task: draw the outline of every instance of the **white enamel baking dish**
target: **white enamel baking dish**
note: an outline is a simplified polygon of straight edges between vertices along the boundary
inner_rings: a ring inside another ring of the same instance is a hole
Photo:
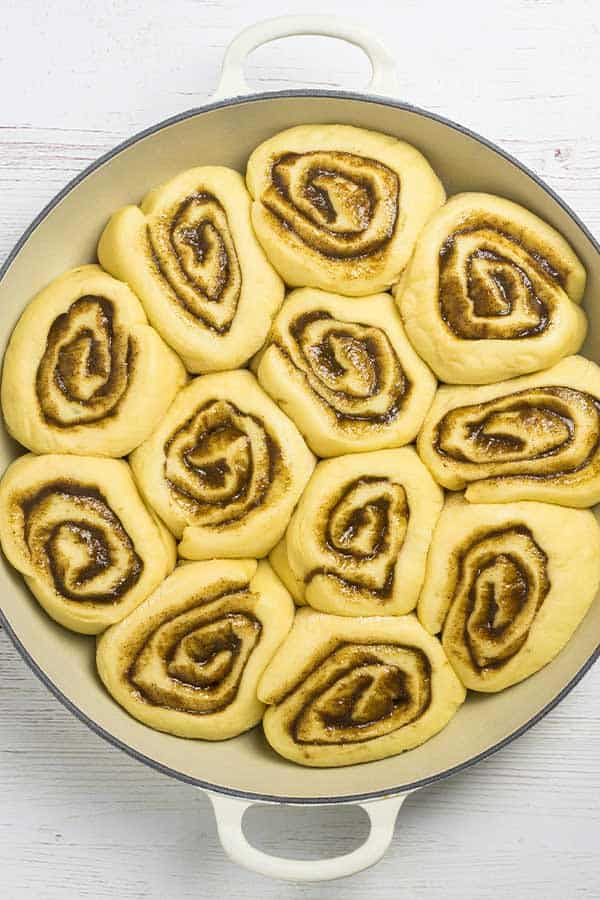
[[[2,352],[22,308],[41,287],[64,269],[95,259],[96,240],[113,209],[139,200],[152,186],[191,166],[220,163],[243,170],[250,151],[271,134],[295,124],[319,122],[352,124],[392,134],[417,146],[428,158],[451,194],[464,190],[490,191],[510,198],[535,211],[566,236],[589,271],[586,308],[591,327],[584,353],[600,363],[600,304],[593,302],[600,291],[600,247],[579,219],[558,196],[526,168],[485,139],[446,119],[384,96],[397,91],[393,59],[379,42],[359,29],[325,17],[285,17],[258,24],[238,35],[227,51],[217,94],[212,103],[168,119],[131,138],[89,167],[52,200],[23,235],[0,272],[0,339]],[[426,744],[399,757],[348,768],[325,770],[304,768],[285,761],[269,749],[259,728],[226,743],[191,742],[151,730],[128,716],[104,691],[94,669],[94,640],[67,632],[46,616],[7,564],[0,568],[1,621],[27,663],[62,703],[97,733],[143,763],[207,792],[214,806],[220,838],[232,860],[269,876],[314,882],[349,875],[377,862],[390,844],[398,811],[408,793],[467,767],[508,744],[542,718],[575,686],[600,653],[600,603],[596,602],[569,644],[548,667],[524,682],[496,696],[471,696],[447,728]],[[362,48],[370,58],[373,72],[367,94],[324,90],[301,90],[251,95],[243,79],[243,62],[253,48],[275,38],[297,34],[320,34],[344,39]],[[307,861],[271,857],[248,844],[241,827],[244,811],[254,802],[284,804],[360,804],[370,816],[371,832],[362,847],[339,858]],[[20,450],[4,432],[0,444],[2,470]]]

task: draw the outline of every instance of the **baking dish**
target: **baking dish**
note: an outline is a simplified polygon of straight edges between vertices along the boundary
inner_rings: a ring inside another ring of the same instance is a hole
[[[242,170],[251,150],[271,134],[295,124],[316,122],[347,123],[392,134],[413,143],[427,156],[451,195],[462,190],[490,191],[519,202],[547,220],[567,237],[588,270],[587,311],[591,326],[583,353],[600,363],[600,314],[591,302],[600,284],[600,247],[574,213],[547,186],[499,148],[455,123],[385,96],[397,92],[393,58],[379,42],[361,30],[326,17],[285,17],[258,24],[239,35],[227,50],[217,94],[210,104],[181,114],[145,130],[98,160],[63,190],[39,215],[12,251],[0,274],[0,334],[3,350],[23,306],[44,285],[63,270],[94,258],[98,236],[113,209],[137,201],[150,187],[191,166],[222,163]],[[223,846],[235,861],[270,876],[296,880],[317,881],[348,875],[376,862],[388,848],[401,804],[411,791],[457,772],[500,749],[540,719],[573,688],[599,654],[600,604],[596,602],[569,644],[549,666],[516,687],[492,697],[472,696],[447,728],[423,746],[400,757],[354,767],[329,770],[302,769],[276,756],[267,746],[259,729],[222,744],[191,742],[152,731],[129,717],[104,691],[94,669],[94,641],[65,631],[44,615],[15,573],[6,566],[1,569],[1,621],[30,667],[73,713],[104,737],[144,763],[209,793]],[[374,74],[365,94],[315,90],[249,94],[242,75],[245,56],[262,43],[292,34],[321,34],[344,39],[361,47],[370,58]],[[303,861],[272,857],[251,846],[243,835],[242,820],[246,808],[254,802],[304,804],[359,803],[372,820],[369,837],[357,851],[335,859]],[[0,449],[2,468],[20,451],[4,432]]]

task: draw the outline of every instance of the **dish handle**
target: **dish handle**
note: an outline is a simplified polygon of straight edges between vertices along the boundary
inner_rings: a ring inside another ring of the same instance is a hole
[[[394,57],[381,41],[359,25],[341,22],[337,16],[315,15],[292,15],[273,18],[255,24],[240,32],[229,45],[224,56],[219,83],[212,99],[218,100],[252,93],[244,78],[244,66],[247,56],[259,46],[280,38],[299,35],[312,35],[325,36],[344,40],[362,49],[369,59],[372,71],[371,78],[366,88],[369,93],[390,95],[397,94],[398,85]]]
[[[254,805],[253,801],[247,801],[218,794],[206,792],[212,804],[216,820],[218,833],[223,848],[231,860],[243,867],[271,878],[300,882],[321,882],[353,875],[375,864],[383,857],[391,842],[398,813],[408,793],[375,801],[357,804],[367,813],[370,821],[370,831],[364,843],[352,852],[336,857],[317,860],[302,860],[273,856],[254,847],[247,839],[243,830],[243,818],[247,809]]]

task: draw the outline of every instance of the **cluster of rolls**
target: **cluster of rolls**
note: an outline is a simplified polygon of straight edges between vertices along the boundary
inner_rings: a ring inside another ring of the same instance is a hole
[[[312,766],[339,766],[379,759],[416,747],[448,725],[470,691],[498,692],[537,672],[562,649],[586,613],[600,584],[600,528],[589,508],[600,501],[600,368],[577,354],[585,336],[584,270],[567,242],[539,217],[506,199],[471,192],[447,200],[440,180],[420,152],[394,137],[336,124],[294,127],[262,143],[249,158],[246,177],[218,165],[188,170],[112,216],[99,241],[98,262],[62,274],[32,300],[14,329],[4,360],[1,401],[7,430],[29,451],[9,467],[0,484],[0,535],[4,552],[49,615],[72,631],[98,636],[96,666],[114,699],[146,726],[187,738],[218,740],[233,737],[261,722],[270,746],[289,760]]]

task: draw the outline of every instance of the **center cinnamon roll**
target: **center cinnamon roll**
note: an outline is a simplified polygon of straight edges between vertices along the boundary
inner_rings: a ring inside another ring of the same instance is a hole
[[[444,388],[439,391],[419,437],[419,454],[440,484],[452,489],[466,488],[467,500],[500,502],[517,499],[539,499],[571,506],[588,506],[600,501],[600,370],[592,363],[580,357],[570,357],[546,372],[533,376],[482,388]]]
[[[252,218],[257,235],[269,258],[288,284],[294,286],[305,285],[359,297],[388,287],[396,280],[409,259],[416,236],[429,215],[444,202],[443,188],[423,156],[414,148],[389,136],[342,125],[305,125],[284,131],[261,144],[249,157],[246,182],[254,199]]]
[[[258,687],[259,698],[271,705],[265,714],[263,725],[267,739],[277,752],[294,761],[313,766],[336,766],[383,758],[421,744],[447,724],[465,698],[464,689],[448,664],[439,642],[427,634],[414,617],[363,619],[347,619],[300,609],[291,632],[266,670]]]
[[[291,627],[293,616],[292,601],[267,564],[244,560],[212,560],[179,567],[147,602],[103,636],[98,645],[97,662],[100,675],[110,694],[134,716],[154,728],[184,737],[219,740],[238,735],[259,722],[264,708],[256,696],[256,684],[267,663]]]
[[[403,614],[415,607],[423,576],[429,536],[441,508],[443,496],[411,448],[342,457],[322,462],[317,467],[292,518],[286,537],[287,556],[293,573],[305,584],[305,601],[321,611],[346,615]]]
[[[257,371],[259,381],[295,420],[313,450],[321,457],[401,445],[413,439],[431,402],[435,388],[435,380],[410,347],[391,298],[385,294],[358,299],[350,299],[316,290],[305,289],[292,292],[275,321],[267,348],[258,356]]]
[[[198,409],[194,416],[172,434],[164,446],[164,474],[171,493],[189,510],[195,522],[202,525],[216,525],[237,522],[263,503],[276,478],[285,476],[277,443],[258,417],[243,413],[235,404],[225,400],[212,400]]]
[[[249,372],[238,371],[195,379],[181,392],[158,429],[132,456],[131,463],[139,484],[148,501],[177,536],[183,538],[179,551],[186,558],[201,559],[217,556],[248,557],[266,555],[283,535],[292,511],[314,466],[314,460],[293,424],[264,393]]]
[[[395,291],[411,343],[440,379],[449,383],[482,384],[550,367],[566,356],[579,350],[586,333],[586,317],[579,307],[586,281],[585,271],[568,243],[546,223],[515,203],[488,194],[458,194],[430,219],[420,235],[407,273]]]
[[[500,504],[470,504],[456,496],[448,499],[435,529],[428,557],[426,575],[418,606],[418,617],[430,633],[442,632],[442,643],[452,665],[466,687],[481,691],[497,691],[521,681],[548,663],[563,647],[585,614],[600,584],[600,527],[591,511],[569,509],[532,502]]]

